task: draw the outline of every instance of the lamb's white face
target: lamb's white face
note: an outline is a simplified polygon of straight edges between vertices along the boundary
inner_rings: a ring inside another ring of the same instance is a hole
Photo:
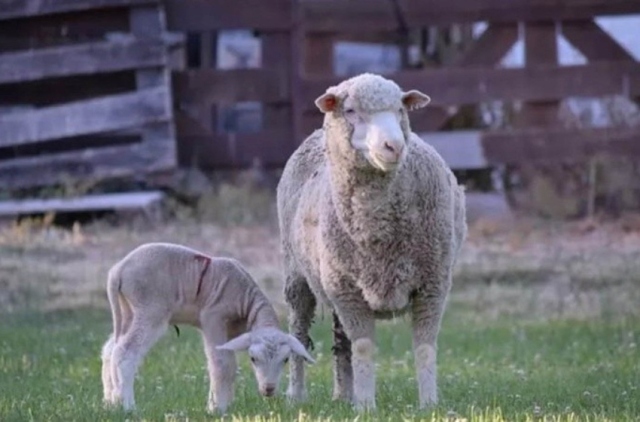
[[[253,344],[249,347],[248,352],[260,394],[269,397],[275,395],[277,390],[284,367],[288,363],[291,353],[291,349],[289,345],[285,343],[280,343],[267,342]]]
[[[342,114],[352,129],[350,143],[353,148],[361,152],[372,166],[386,172],[391,171],[399,165],[406,153],[406,143],[405,134],[402,129],[402,121],[404,114],[408,111],[424,107],[430,102],[430,97],[416,90],[404,92],[393,82],[378,75],[364,74],[345,81],[337,87],[329,88],[326,93],[316,99],[315,104],[324,113],[334,112],[341,109]]]
[[[301,343],[293,336],[274,328],[264,328],[243,334],[218,347],[217,350],[225,350],[234,351],[247,350],[249,355],[260,394],[270,397],[276,394],[283,370],[292,354],[300,355],[309,363],[316,363]]]
[[[400,104],[397,109],[380,111],[372,113],[367,113],[358,109],[357,104],[353,99],[347,98],[343,103],[344,115],[353,129],[350,142],[353,148],[363,153],[366,158],[371,165],[383,171],[390,171],[396,168],[405,153],[405,137],[401,125],[401,120],[405,108]]]

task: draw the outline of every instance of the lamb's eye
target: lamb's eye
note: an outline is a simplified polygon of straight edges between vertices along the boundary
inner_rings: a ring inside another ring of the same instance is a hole
[[[353,108],[349,108],[345,110],[345,114],[350,115],[351,115],[355,114],[355,110]]]
[[[287,364],[289,360],[289,357],[286,357],[283,362],[283,364]]]
[[[251,362],[255,364],[256,362],[256,358],[252,356],[251,355],[250,361],[251,359]]]

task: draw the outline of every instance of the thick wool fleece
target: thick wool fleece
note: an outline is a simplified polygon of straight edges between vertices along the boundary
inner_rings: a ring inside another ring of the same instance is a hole
[[[466,234],[464,192],[443,159],[433,148],[411,132],[406,112],[402,123],[406,136],[407,155],[395,172],[385,173],[365,164],[365,158],[351,147],[349,126],[338,110],[326,115],[323,129],[316,131],[306,139],[290,159],[283,173],[278,190],[278,204],[286,271],[305,279],[315,294],[331,307],[333,298],[339,298],[342,291],[358,290],[369,307],[382,317],[407,311],[411,296],[419,289],[448,291],[452,266]],[[356,97],[362,109],[373,112],[401,106],[401,91],[393,81],[368,76],[362,80],[353,79],[329,90],[344,99],[348,95]]]
[[[437,402],[436,370],[436,344],[447,296],[451,287],[453,266],[467,232],[464,191],[440,155],[411,131],[402,91],[395,83],[376,75],[366,74],[355,77],[326,90],[337,97],[336,108],[326,113],[323,128],[312,133],[298,148],[287,162],[277,189],[277,201],[286,279],[285,297],[290,309],[290,329],[307,347],[312,343],[308,335],[318,299],[334,311],[334,398],[354,400],[357,408],[375,408],[374,321],[411,311],[414,350],[420,407]],[[353,148],[350,141],[353,130],[344,115],[344,102],[348,97],[360,112],[397,111],[402,108],[400,124],[405,137],[405,152],[396,169],[386,172],[374,168],[362,152]],[[294,358],[290,371],[289,397],[301,400],[305,395],[303,362]]]

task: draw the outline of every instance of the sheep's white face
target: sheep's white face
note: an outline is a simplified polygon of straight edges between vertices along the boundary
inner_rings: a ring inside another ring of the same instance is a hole
[[[309,363],[316,363],[301,343],[293,336],[274,328],[257,329],[252,332],[243,334],[216,349],[234,351],[247,350],[249,355],[260,394],[264,396],[270,397],[276,394],[283,370],[292,354],[296,354],[302,357]]]
[[[397,109],[380,111],[369,113],[363,112],[357,108],[357,102],[348,97],[343,103],[343,112],[346,119],[352,127],[351,146],[363,154],[371,165],[383,171],[390,171],[396,168],[404,155],[405,149],[405,137],[401,125],[401,120],[405,108],[400,104]]]
[[[404,92],[393,82],[378,75],[364,74],[346,81],[337,87],[332,87],[315,101],[316,106],[324,113],[341,110],[344,117],[352,129],[350,143],[353,148],[362,153],[371,166],[386,172],[391,171],[399,165],[405,155],[406,139],[402,127],[402,121],[406,112],[426,106],[430,101],[430,97],[416,90]]]

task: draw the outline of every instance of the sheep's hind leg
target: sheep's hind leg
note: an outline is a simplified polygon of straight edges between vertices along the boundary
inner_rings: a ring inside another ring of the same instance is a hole
[[[120,337],[114,349],[112,359],[116,369],[118,384],[118,398],[121,400],[124,410],[129,411],[135,409],[134,388],[134,383],[136,372],[144,357],[150,349],[162,336],[166,332],[168,325],[168,319],[147,317],[143,318],[135,317],[127,333]]]
[[[102,366],[103,401],[106,406],[114,403],[116,399],[115,390],[116,388],[115,381],[112,376],[112,359],[113,349],[115,345],[114,336],[112,332],[104,345],[101,352]]]
[[[333,399],[351,402],[353,398],[353,379],[351,342],[347,336],[341,323],[334,311],[333,316],[333,328],[334,342],[332,350],[334,359],[334,384]]]
[[[314,295],[307,284],[305,279],[301,277],[295,277],[289,276],[285,288],[285,299],[289,307],[289,330],[310,352],[313,348],[313,344],[309,334],[309,330],[313,321],[316,305],[316,300]],[[296,355],[292,355],[289,371],[289,383],[287,394],[290,401],[301,401],[306,399],[307,393],[306,394],[304,359]]]
[[[437,339],[445,306],[448,289],[436,289],[432,291],[420,291],[414,299],[412,313],[413,347],[419,396],[419,408],[424,408],[430,405],[434,405],[438,403],[437,382]]]

